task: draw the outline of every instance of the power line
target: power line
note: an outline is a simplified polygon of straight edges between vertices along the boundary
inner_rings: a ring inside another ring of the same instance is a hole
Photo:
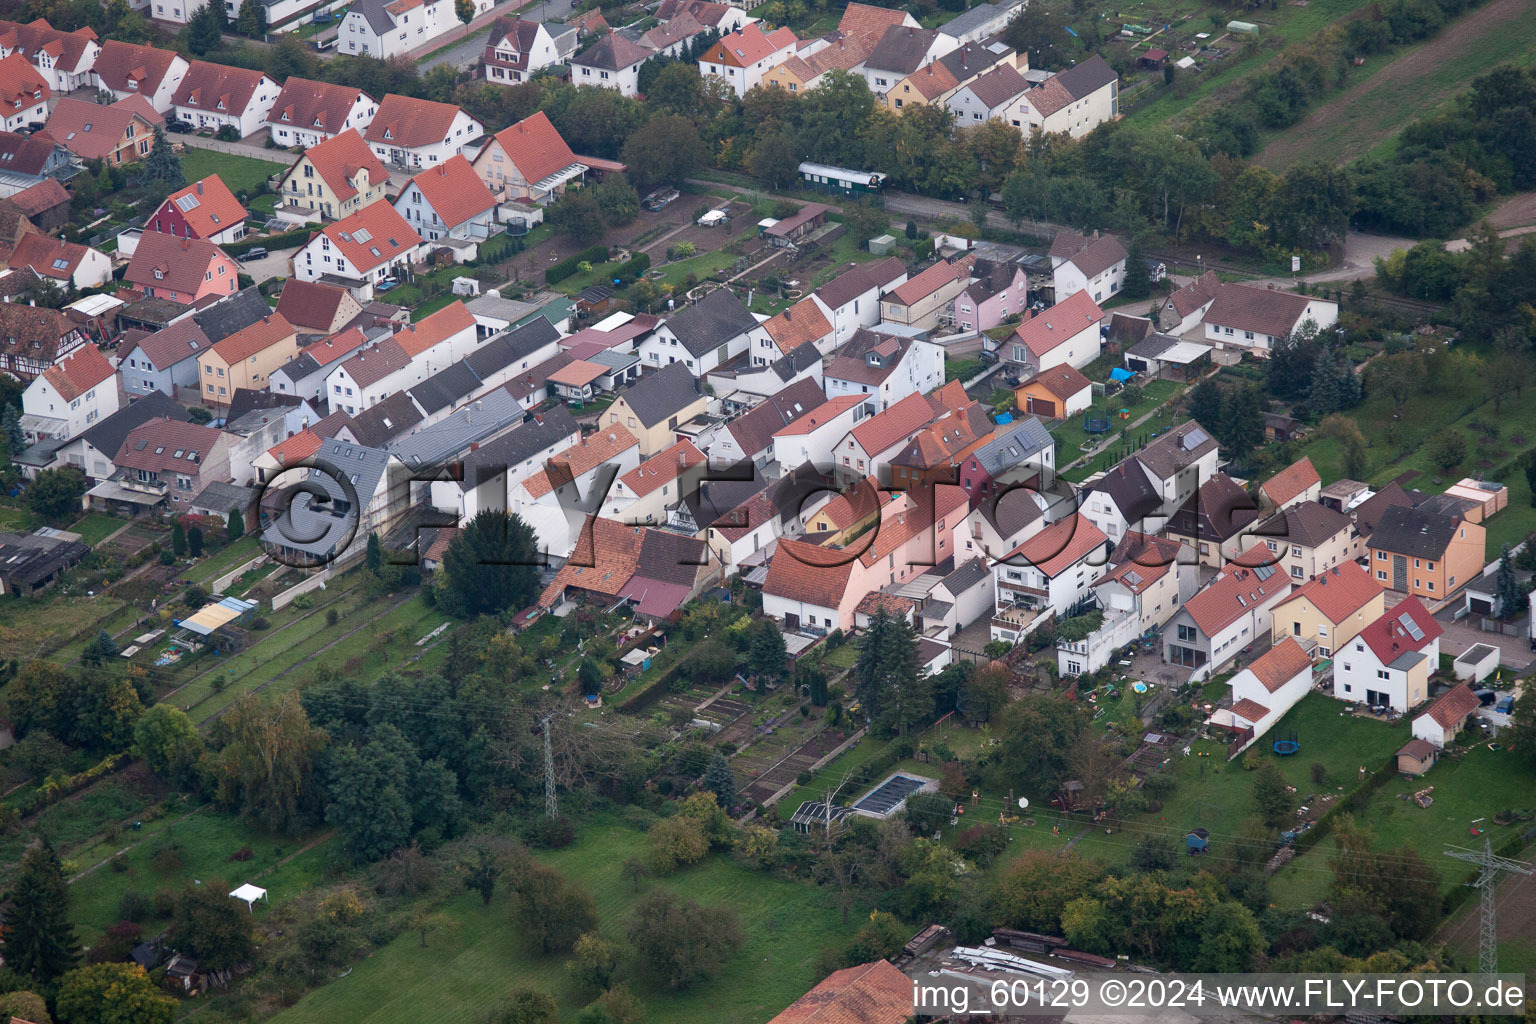
[[[1496,918],[1496,886],[1500,871],[1530,877],[1533,873],[1532,867],[1524,862],[1495,855],[1492,850],[1491,837],[1485,836],[1484,848],[1480,852],[1457,847],[1443,851],[1445,856],[1477,865],[1480,869],[1477,880],[1465,884],[1479,890],[1481,896],[1479,942],[1480,973],[1491,976],[1497,973],[1498,963]]]

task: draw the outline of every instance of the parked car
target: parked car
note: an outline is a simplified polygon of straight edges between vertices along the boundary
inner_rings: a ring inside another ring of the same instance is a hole
[[[242,256],[236,258],[240,262],[253,262],[266,257],[270,254],[266,248],[257,246],[250,249]]]
[[[46,126],[45,122],[39,121],[31,121],[26,124],[24,131],[28,134],[43,130]]]
[[[992,364],[998,362],[998,355],[996,351],[990,350],[981,350],[978,355],[978,360],[985,364]]]
[[[1482,707],[1489,707],[1494,705],[1497,700],[1497,695],[1495,691],[1491,689],[1482,689],[1474,692]]]
[[[196,129],[194,125],[182,119],[177,118],[167,119],[166,126],[168,132],[179,134],[188,134],[195,133]]]
[[[1512,713],[1515,698],[1511,695],[1506,695],[1498,700],[1495,706],[1495,710],[1500,713],[1507,714]]]

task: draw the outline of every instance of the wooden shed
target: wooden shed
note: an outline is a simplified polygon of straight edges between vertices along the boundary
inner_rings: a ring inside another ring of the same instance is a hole
[[[1435,764],[1438,754],[1437,748],[1426,740],[1420,739],[1413,739],[1403,746],[1396,754],[1398,772],[1412,776],[1422,776]]]

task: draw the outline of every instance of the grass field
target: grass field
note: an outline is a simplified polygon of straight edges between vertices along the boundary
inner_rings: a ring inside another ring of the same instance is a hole
[[[93,547],[110,535],[127,524],[126,520],[104,514],[90,513],[65,528],[72,532],[79,533],[86,544]]]
[[[357,965],[350,975],[309,995],[273,1020],[279,1024],[307,1024],[345,1020],[353,1024],[407,1024],[443,1018],[446,1006],[455,1020],[478,1021],[515,990],[529,988],[549,992],[559,998],[564,1020],[571,1020],[583,1002],[558,958],[531,953],[508,922],[508,895],[500,890],[487,908],[470,892],[453,899],[442,909],[450,922],[422,948],[415,933],[402,935]],[[648,882],[641,891],[661,885],[706,904],[726,902],[738,911],[747,943],[718,978],[678,993],[658,989],[642,979],[627,978],[646,1005],[647,1020],[675,1024],[766,1021],[820,979],[815,966],[822,950],[845,939],[862,923],[863,913],[856,909],[844,927],[829,895],[810,886],[751,873],[722,856],[712,855],[699,865],[664,880]],[[604,823],[586,828],[571,848],[537,855],[594,896],[604,934],[621,942],[626,918],[638,896],[619,874],[624,859],[642,852],[645,836],[624,826]]]
[[[1500,63],[1530,64],[1536,61],[1536,27],[1520,0],[1496,0],[1466,14],[1423,43],[1388,56],[1370,58],[1365,66],[1352,69],[1350,85],[1290,128],[1274,137],[1255,159],[1278,172],[1299,161],[1349,162],[1395,138],[1410,122],[1446,104],[1466,90],[1472,79]]]
[[[216,172],[232,192],[253,191],[270,177],[285,171],[288,165],[215,150],[188,146],[181,159],[184,174],[189,182],[198,180]]]
[[[1129,424],[1155,409],[1183,390],[1184,385],[1171,381],[1157,380],[1149,382],[1144,388],[1142,400],[1128,407],[1116,395],[1107,398],[1096,397],[1089,411],[1092,415],[1107,416],[1111,419],[1111,431],[1105,437],[1115,437]],[[1082,455],[1081,447],[1091,436],[1083,428],[1084,414],[1076,414],[1068,419],[1055,423],[1050,429],[1056,439],[1059,464],[1067,464]],[[1173,419],[1156,417],[1136,429],[1137,434],[1153,431],[1172,424]],[[1113,461],[1108,452],[1099,456],[1092,465],[1096,468],[1104,468]],[[1120,410],[1129,408],[1129,415],[1124,419],[1120,419]]]

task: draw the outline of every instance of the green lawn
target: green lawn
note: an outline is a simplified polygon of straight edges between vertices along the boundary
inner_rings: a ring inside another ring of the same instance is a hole
[[[1172,381],[1158,380],[1145,384],[1142,401],[1126,407],[1119,396],[1096,397],[1089,411],[1090,415],[1109,416],[1112,425],[1109,433],[1103,437],[1115,437],[1129,425],[1183,391],[1185,385]],[[1057,421],[1050,429],[1057,442],[1058,459],[1061,464],[1069,463],[1082,455],[1081,446],[1091,436],[1083,428],[1084,413],[1078,413],[1066,420]],[[1171,415],[1155,418],[1135,429],[1138,436],[1173,424]],[[1098,469],[1119,459],[1112,450],[1100,455],[1093,465]],[[1129,415],[1122,419],[1119,411],[1129,407]]]
[[[284,172],[288,165],[283,163],[188,146],[181,159],[184,174],[189,182],[217,173],[232,192],[251,192],[272,176]]]
[[[203,584],[230,571],[261,553],[261,545],[254,535],[247,534],[215,553],[207,556],[187,572],[186,576],[198,584]]]
[[[93,547],[110,535],[127,524],[126,520],[99,513],[90,513],[65,528],[69,531],[79,533],[86,544]]]
[[[405,1024],[442,1019],[447,1006],[455,1020],[478,1021],[515,990],[529,988],[550,992],[559,999],[565,1020],[571,1020],[582,1003],[559,958],[530,953],[508,920],[508,896],[502,889],[486,908],[473,893],[458,895],[443,908],[451,924],[432,935],[425,950],[414,933],[402,935],[358,964],[349,976],[312,993],[273,1020],[279,1024],[344,1021],[350,1024]],[[643,979],[627,978],[645,1004],[648,1020],[668,1024],[746,1024],[768,1020],[820,979],[815,965],[822,950],[845,940],[863,921],[857,909],[844,926],[831,898],[814,887],[747,871],[724,856],[712,855],[703,863],[664,880],[648,882],[645,887],[665,886],[702,903],[726,903],[738,910],[747,944],[718,977],[677,994],[656,988]],[[589,891],[597,904],[603,933],[621,942],[626,918],[638,895],[619,877],[622,861],[643,851],[644,835],[614,823],[586,827],[573,847],[537,855]]]

